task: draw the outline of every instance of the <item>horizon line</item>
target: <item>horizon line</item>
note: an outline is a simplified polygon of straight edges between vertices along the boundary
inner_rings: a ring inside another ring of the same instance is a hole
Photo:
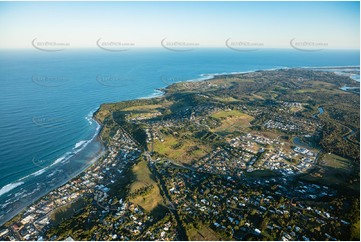
[[[167,49],[161,46],[140,46],[136,47],[132,47],[128,49],[123,51],[124,52],[128,52],[132,50],[141,49],[160,49],[167,50]],[[224,49],[233,50],[225,46],[197,46],[188,51],[193,51],[199,49]],[[351,48],[344,47],[340,48],[326,48],[319,50],[315,51],[317,49],[309,49],[314,51],[314,52],[318,52],[326,50],[355,50],[360,51],[360,48]],[[36,48],[32,47],[0,47],[0,50],[32,50],[30,49],[36,50]],[[292,47],[264,47],[262,48],[256,48],[258,49],[253,51],[256,51],[273,49],[288,50],[298,50]],[[102,49],[96,46],[91,46],[93,47],[65,47],[63,51],[67,50],[88,49]],[[240,50],[254,50],[251,48],[240,48]]]

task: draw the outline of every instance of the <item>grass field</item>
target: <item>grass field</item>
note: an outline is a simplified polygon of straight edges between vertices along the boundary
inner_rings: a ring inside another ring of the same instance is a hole
[[[346,172],[348,172],[351,167],[350,165],[350,161],[348,159],[338,156],[334,154],[325,154],[323,159],[324,163],[322,165],[329,168],[334,168],[342,170]]]
[[[302,110],[304,108],[300,107],[291,107],[290,110],[292,112],[297,112]]]
[[[76,212],[84,207],[86,203],[85,202],[82,198],[80,198],[74,202],[60,207],[54,210],[49,216],[53,224],[58,224],[62,221],[71,218],[75,212]]]
[[[133,111],[137,110],[142,111],[148,111],[153,110],[159,108],[163,107],[161,106],[163,105],[143,105],[139,106],[132,106],[121,110],[124,111]]]
[[[249,116],[245,114],[237,110],[231,110],[229,111],[220,111],[216,112],[211,115],[212,117],[220,119],[224,118],[233,117],[241,117],[246,115],[247,116]]]
[[[132,113],[132,114],[128,116],[128,119],[141,118],[146,119],[153,118],[157,116],[162,115],[158,112],[147,112],[145,113],[135,113],[137,114]]]
[[[200,227],[201,228],[197,229],[193,227],[189,229],[187,229],[187,233],[189,240],[194,241],[217,241],[222,240],[222,237],[219,235],[214,231],[212,229],[205,225],[200,225]]]
[[[198,159],[210,152],[210,148],[202,144],[197,143],[194,139],[186,139],[179,137],[175,137],[171,135],[164,135],[163,137],[164,141],[162,143],[158,140],[155,141],[153,147],[154,151],[169,158],[170,159],[184,164],[188,164],[194,159]],[[200,149],[192,150],[196,145]]]
[[[316,92],[319,90],[315,89],[308,88],[304,89],[301,89],[296,91],[296,93],[309,93]]]
[[[313,86],[319,88],[329,88],[333,89],[338,87],[334,84],[321,81],[313,80],[312,83]]]
[[[256,99],[264,100],[264,97],[261,96],[256,94],[252,94],[252,98],[253,97]]]
[[[106,116],[110,115],[110,112],[107,110],[99,110],[101,111],[97,112],[96,117],[99,121],[103,122]]]
[[[132,168],[132,171],[135,176],[135,180],[130,186],[130,193],[131,193],[138,189],[146,186],[152,184],[154,187],[149,194],[148,194],[144,196],[139,196],[132,199],[130,201],[140,206],[145,210],[148,212],[150,212],[159,205],[163,205],[163,200],[156,182],[153,180],[152,175],[149,169],[145,160],[143,160],[140,162]]]
[[[221,135],[223,134],[232,133],[232,132],[247,128],[251,126],[250,122],[254,119],[252,116],[243,113],[237,110],[233,110],[229,111],[220,111],[213,114],[211,116],[215,118],[220,119],[222,124],[218,127],[212,130],[212,132],[215,132]]]
[[[214,97],[214,99],[222,102],[238,102],[241,101],[232,97]]]
[[[351,174],[352,170],[351,161],[345,158],[338,156],[334,154],[325,154],[320,162],[318,170],[305,176],[304,175],[304,179],[311,181],[319,181],[326,185],[330,185],[330,184],[339,186],[348,187],[355,190],[359,190],[359,184],[352,185],[348,184],[349,175]]]

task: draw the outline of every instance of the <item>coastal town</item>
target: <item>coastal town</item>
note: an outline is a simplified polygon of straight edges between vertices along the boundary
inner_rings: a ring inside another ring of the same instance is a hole
[[[133,232],[142,230],[142,224],[151,218],[143,215],[140,209],[133,205],[115,197],[110,197],[108,193],[110,190],[109,186],[122,177],[122,173],[124,169],[132,164],[141,155],[141,151],[135,141],[125,132],[119,129],[108,146],[107,155],[100,160],[86,171],[66,184],[51,192],[24,211],[18,218],[16,222],[7,228],[2,230],[0,234],[2,239],[19,240],[56,240],[57,236],[46,238],[44,232],[49,228],[52,212],[73,203],[74,204],[82,200],[92,199],[98,210],[93,211],[92,216],[96,216],[96,212],[100,216],[104,216],[111,211],[116,211],[116,215],[122,223],[133,222]],[[112,235],[110,239],[125,239],[123,238]],[[125,221],[123,217],[131,219],[131,221]],[[70,237],[62,239],[69,240],[73,238]],[[138,221],[135,216],[139,216]],[[109,239],[104,236],[104,240]],[[169,222],[168,230],[171,224]],[[162,234],[163,238],[166,235]]]
[[[310,199],[314,201],[327,197],[335,196],[335,190],[313,184],[306,184],[301,182],[294,184],[286,178],[277,178],[257,180],[244,180],[240,183],[230,176],[224,179],[214,175],[207,175],[165,163],[156,165],[165,181],[174,205],[179,212],[185,224],[196,227],[206,225],[226,237],[236,240],[259,239],[269,240],[276,237],[280,240],[317,240],[336,239],[329,234],[335,235],[340,232],[329,230],[322,233],[315,233],[314,228],[323,226],[331,221],[337,221],[345,226],[350,223],[335,215],[332,206],[326,208],[302,202],[303,199]],[[292,187],[292,189],[285,188]]]
[[[325,103],[311,105],[307,100],[287,101],[277,99],[263,100],[270,92],[247,93],[247,101],[229,91],[235,89],[237,95],[251,76],[255,81],[285,74],[281,72],[243,74],[231,80],[238,84],[231,90],[229,79],[217,78],[209,81],[175,84],[169,87],[164,97],[136,100],[102,106],[94,116],[103,126],[100,136],[106,147],[106,154],[82,173],[37,201],[0,228],[1,240],[215,240],[337,240],[348,238],[354,219],[353,212],[355,197],[341,187],[351,187],[355,178],[350,159],[343,158],[336,150],[326,151],[326,141],[319,141],[327,135],[322,130],[329,120],[328,108],[323,108],[321,114],[319,106],[328,107]],[[294,71],[305,78],[311,73]],[[289,81],[278,85],[292,86]]]
[[[266,158],[260,160],[254,159],[258,153],[267,152],[261,148],[255,151],[255,146],[275,143],[280,146],[282,143],[257,136],[248,135],[244,137],[238,137],[230,140],[231,147],[242,147],[242,150],[216,150],[193,166],[195,169],[181,167],[168,160],[150,160],[150,167],[165,185],[166,192],[169,196],[172,209],[177,211],[185,224],[196,224],[202,221],[223,236],[243,241],[248,236],[271,238],[268,234],[279,234],[281,240],[309,240],[310,226],[304,223],[313,217],[314,225],[321,226],[326,224],[328,220],[339,220],[345,227],[350,223],[334,215],[331,207],[327,209],[308,205],[300,200],[306,198],[315,201],[322,198],[335,196],[336,192],[328,187],[300,182],[294,184],[287,178],[275,178],[258,180],[246,179],[238,180],[241,176],[243,170],[250,172],[255,163],[261,163],[269,169],[281,169],[276,166],[268,167],[265,162],[280,163],[273,155],[265,155]],[[102,237],[98,237],[94,234],[90,239],[113,240],[122,240],[140,238],[147,240],[170,240],[178,238],[175,228],[176,222],[170,215],[162,222],[162,229],[157,228],[150,232],[149,227],[154,219],[143,212],[141,208],[120,198],[114,197],[109,193],[111,185],[120,178],[124,169],[132,164],[142,154],[139,146],[130,135],[119,128],[108,147],[107,155],[82,174],[75,179],[53,191],[28,208],[17,220],[6,229],[1,230],[1,238],[13,240],[55,240],[60,239],[55,235],[46,238],[46,232],[51,226],[51,212],[72,203],[76,203],[81,199],[92,201],[92,207],[87,220],[100,217],[100,221],[113,229]],[[288,225],[286,230],[281,229],[290,213],[294,214],[293,219],[297,223]],[[266,224],[260,219],[266,212],[276,216]],[[295,152],[313,157],[311,152],[296,146]],[[324,233],[315,239],[335,239],[331,235]],[[244,162],[229,162],[235,157],[245,158]],[[120,227],[126,228],[128,235],[123,230],[120,234],[115,231]],[[74,240],[71,236],[61,240]],[[285,166],[279,166],[286,171]],[[289,176],[294,173],[284,173]],[[291,186],[295,189],[285,189]],[[288,215],[284,217],[275,215]],[[246,216],[250,212],[251,216]]]
[[[332,1],[302,0],[214,0],[138,0],[38,1],[0,0],[0,241],[30,242],[35,241],[87,241],[91,242],[136,241],[361,241],[361,192],[360,78],[361,0]]]

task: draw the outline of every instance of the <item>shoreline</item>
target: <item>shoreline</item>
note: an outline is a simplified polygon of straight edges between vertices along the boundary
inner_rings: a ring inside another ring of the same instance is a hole
[[[0,224],[1,226],[8,222],[12,219],[17,216],[21,213],[27,208],[39,200],[46,196],[52,191],[62,186],[71,181],[84,172],[85,172],[93,165],[98,162],[101,156],[105,153],[105,149],[107,146],[106,142],[102,140],[101,132],[104,126],[96,117],[97,112],[100,110],[102,104],[92,113],[92,118],[97,124],[96,132],[88,144],[83,147],[84,150],[90,142],[95,141],[99,142],[100,148],[95,155],[91,160],[91,162],[82,169],[69,176],[69,179],[65,180],[59,185],[50,189],[29,204],[23,207],[18,209],[10,218]],[[148,99],[157,98],[161,97],[165,95],[168,88],[172,85],[177,83],[188,82],[193,82],[208,81],[220,76],[231,75],[235,75],[265,71],[270,71],[286,69],[315,69],[346,68],[359,68],[359,66],[333,66],[328,67],[284,67],[264,69],[253,70],[249,71],[235,72],[224,73],[204,74],[200,74],[198,78],[181,81],[176,82],[168,84],[165,88],[155,89],[156,91],[160,92],[159,95],[155,95],[154,91],[149,97],[143,97],[132,99],[120,101],[121,102],[140,99]],[[18,182],[15,181],[9,184]],[[49,166],[49,167],[55,164],[55,163]],[[31,174],[26,177],[33,175]],[[42,170],[36,171],[38,172]],[[98,151],[103,150],[100,152]]]
[[[92,115],[92,119],[97,125],[95,132],[90,139],[84,142],[84,146],[80,148],[77,152],[73,154],[69,157],[66,156],[67,153],[63,154],[60,158],[56,159],[53,163],[46,167],[44,167],[38,171],[34,172],[19,179],[4,186],[2,189],[12,184],[17,184],[21,182],[18,186],[25,185],[27,184],[22,181],[32,176],[36,177],[43,174],[45,172],[50,168],[55,166],[61,163],[83,155],[85,149],[90,145],[99,146],[93,154],[83,163],[84,167],[77,169],[73,172],[67,173],[65,174],[65,178],[57,177],[61,181],[53,185],[50,189],[46,189],[46,185],[44,191],[38,193],[40,194],[33,197],[26,198],[31,202],[24,202],[19,208],[12,210],[7,210],[0,218],[4,219],[4,221],[0,221],[0,226],[2,226],[23,212],[27,208],[49,194],[49,193],[71,181],[85,171],[99,160],[105,153],[106,148],[102,141],[100,137],[100,133],[102,126]],[[57,168],[45,177],[51,177],[51,176],[58,171],[59,167]],[[17,187],[16,185],[2,194],[4,195]],[[8,204],[16,204],[20,200],[18,200]],[[37,192],[43,189],[37,190],[36,189],[32,192]],[[7,218],[5,216],[9,214],[12,214]],[[0,204],[0,206],[3,205],[5,204]],[[19,199],[24,200],[23,198]]]
[[[82,170],[74,172],[73,176],[69,179],[64,180],[60,183],[56,187],[52,188],[36,198],[32,199],[32,202],[29,204],[24,206],[24,207],[17,209],[15,213],[8,219],[7,220],[0,223],[0,226],[2,226],[13,219],[14,218],[19,215],[27,208],[31,206],[38,201],[42,199],[46,196],[51,192],[60,187],[66,184],[71,181],[84,172],[97,162],[100,157],[105,154],[105,151],[103,149],[100,153],[100,149],[96,154],[98,154],[96,156],[92,158],[87,166]]]

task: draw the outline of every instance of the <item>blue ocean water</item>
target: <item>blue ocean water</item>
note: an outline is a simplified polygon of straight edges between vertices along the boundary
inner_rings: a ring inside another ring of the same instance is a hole
[[[249,52],[239,52],[226,49],[201,49],[185,52],[174,52],[163,49],[138,49],[122,52],[107,52],[99,49],[67,50],[56,52],[45,52],[30,50],[0,50],[0,206],[0,224],[17,211],[51,189],[63,183],[89,165],[101,147],[97,141],[93,139],[98,125],[91,118],[92,114],[102,103],[113,102],[151,96],[157,94],[155,89],[164,87],[171,83],[200,78],[202,74],[241,72],[286,67],[358,66],[360,57],[359,50],[326,50],[315,52],[306,52],[282,49],[272,49]]]

